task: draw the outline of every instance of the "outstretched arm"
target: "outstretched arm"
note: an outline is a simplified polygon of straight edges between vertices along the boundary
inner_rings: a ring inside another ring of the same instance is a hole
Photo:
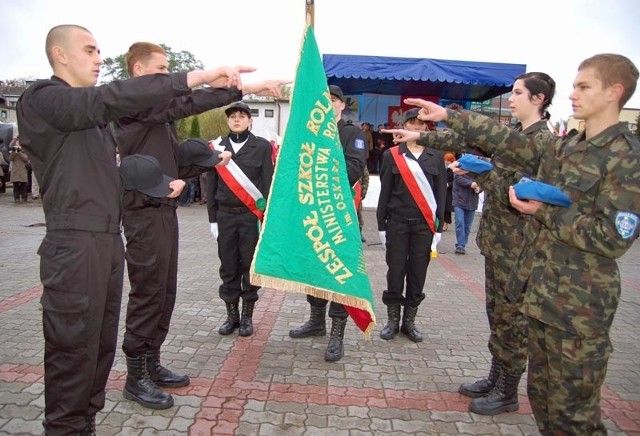
[[[213,69],[205,70],[195,70],[187,73],[187,85],[191,88],[206,84],[214,88],[226,88],[235,87],[242,90],[242,83],[241,74],[243,73],[256,71],[254,67],[242,66],[230,67],[224,66]]]
[[[281,86],[292,82],[289,80],[266,80],[253,83],[246,83],[242,90],[244,94],[252,94],[260,96],[270,96],[280,98],[281,96]]]

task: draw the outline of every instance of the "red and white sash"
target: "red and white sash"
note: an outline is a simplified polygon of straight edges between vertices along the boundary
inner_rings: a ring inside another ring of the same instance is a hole
[[[352,187],[353,191],[353,195],[355,207],[357,212],[360,209],[362,197],[362,186],[359,180]]]
[[[417,162],[400,153],[398,145],[389,150],[409,191],[430,228],[435,235],[436,231],[436,217],[435,212],[437,208],[437,204],[431,187],[423,171]]]
[[[233,160],[230,160],[226,166],[216,166],[215,168],[218,174],[237,197],[260,221],[262,221],[266,204],[264,197],[260,191]],[[224,147],[216,146],[217,151],[224,151]]]

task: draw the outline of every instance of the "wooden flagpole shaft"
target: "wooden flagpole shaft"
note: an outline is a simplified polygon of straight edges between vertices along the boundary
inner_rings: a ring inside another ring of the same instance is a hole
[[[305,0],[306,4],[306,9],[305,13],[306,17],[306,22],[310,24],[313,28],[314,26],[314,0]]]

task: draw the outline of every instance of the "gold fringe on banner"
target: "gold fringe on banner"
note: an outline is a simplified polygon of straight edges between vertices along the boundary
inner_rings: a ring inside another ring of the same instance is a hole
[[[369,339],[374,327],[376,324],[376,318],[371,304],[366,300],[349,296],[325,289],[316,287],[302,283],[280,278],[262,275],[255,272],[252,265],[250,276],[250,281],[252,285],[295,292],[310,295],[347,306],[353,307],[365,311],[371,315],[372,321],[368,328],[363,333],[365,339]]]

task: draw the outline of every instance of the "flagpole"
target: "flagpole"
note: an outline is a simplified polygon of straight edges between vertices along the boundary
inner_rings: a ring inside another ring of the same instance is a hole
[[[310,24],[313,28],[314,26],[314,0],[305,0],[306,4],[306,10],[305,14],[306,18],[306,23]]]

